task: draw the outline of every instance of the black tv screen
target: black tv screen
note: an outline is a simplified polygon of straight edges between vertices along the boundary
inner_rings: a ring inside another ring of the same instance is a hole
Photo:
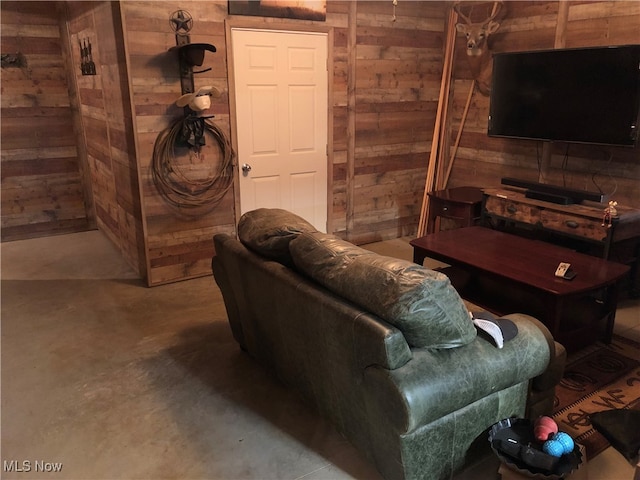
[[[640,44],[626,46],[567,49],[495,54],[493,58],[493,73],[488,130],[490,136],[611,145],[635,146],[638,139],[638,121],[640,105]]]

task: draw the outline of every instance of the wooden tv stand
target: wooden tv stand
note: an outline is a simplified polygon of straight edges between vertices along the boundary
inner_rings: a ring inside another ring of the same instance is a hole
[[[637,297],[640,290],[638,283],[638,273],[640,253],[640,210],[623,206],[617,206],[618,216],[612,219],[611,227],[603,226],[604,209],[606,205],[586,201],[581,204],[562,205],[525,197],[525,190],[515,187],[483,189],[482,216],[481,224],[496,229],[564,246],[583,253],[626,264],[631,267],[629,287],[632,296]]]

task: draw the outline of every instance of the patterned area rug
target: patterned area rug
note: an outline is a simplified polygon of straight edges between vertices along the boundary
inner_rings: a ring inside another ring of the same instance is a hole
[[[558,424],[560,430],[568,433],[578,442],[586,446],[587,458],[591,459],[608,447],[609,443],[602,435],[593,429],[589,417],[592,413],[606,410],[627,408],[640,411],[640,344],[614,334],[612,343],[608,345],[599,343],[570,356],[563,379],[556,389],[556,404],[553,417]]]

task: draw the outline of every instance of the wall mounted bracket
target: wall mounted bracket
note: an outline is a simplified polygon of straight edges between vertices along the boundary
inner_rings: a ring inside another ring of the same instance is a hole
[[[194,75],[212,70],[208,68],[194,72],[193,67],[203,65],[205,51],[216,52],[216,47],[206,43],[191,43],[189,33],[193,24],[192,14],[182,9],[172,13],[169,22],[175,33],[176,46],[169,49],[170,52],[177,52],[182,96],[175,104],[184,107],[184,117],[182,121],[182,135],[187,141],[191,147],[197,149],[204,144],[204,118],[198,115],[196,111],[192,110],[189,105],[189,94],[197,95],[194,83]],[[212,87],[202,87],[210,90],[205,93],[210,94]]]
[[[217,52],[214,45],[203,43],[190,43],[190,39],[189,35],[176,35],[176,46],[169,49],[169,51],[177,51],[178,55],[182,94],[190,93],[194,93],[194,84],[193,75],[206,72],[212,70],[209,68],[198,71],[193,70],[193,66],[202,66],[204,59],[205,51]]]

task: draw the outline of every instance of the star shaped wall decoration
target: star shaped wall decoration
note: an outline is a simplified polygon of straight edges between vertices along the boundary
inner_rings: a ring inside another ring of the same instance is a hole
[[[193,22],[192,18],[189,12],[183,10],[179,10],[171,14],[170,21],[171,27],[176,34],[181,35],[185,35],[191,30]]]

